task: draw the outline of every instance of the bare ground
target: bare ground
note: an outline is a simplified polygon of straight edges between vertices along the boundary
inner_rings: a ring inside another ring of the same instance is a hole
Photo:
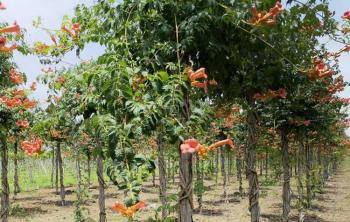
[[[56,195],[53,189],[41,189],[37,191],[22,193],[17,196],[17,199],[12,201],[13,214],[10,218],[10,222],[43,222],[52,221],[56,222],[67,221],[74,221],[74,207],[73,203],[76,196],[74,192],[74,187],[68,187],[66,197],[67,206],[60,206],[59,195]],[[350,174],[349,167],[343,167],[326,185],[323,194],[318,194],[316,199],[313,203],[312,209],[306,212],[305,218],[305,222],[350,222]],[[223,189],[221,183],[216,187],[213,181],[206,181],[207,190],[204,195],[204,207],[201,213],[196,212],[194,215],[194,220],[200,222],[249,222],[248,202],[247,197],[241,198],[234,195],[238,188],[235,177],[232,176],[228,190],[230,194],[226,203],[223,197]],[[260,199],[262,222],[279,222],[281,211],[281,186],[262,186],[262,192],[261,199]],[[154,187],[148,182],[144,187],[141,196],[148,204],[147,208],[138,214],[136,220],[145,219],[154,214],[154,208],[159,207],[158,194],[158,188]],[[106,195],[107,221],[127,221],[110,210],[110,206],[117,200],[122,200],[123,194],[111,186],[107,190]],[[94,221],[98,220],[98,215],[97,190],[94,186],[89,192],[89,198],[85,205],[88,210],[88,214]],[[177,185],[170,184],[170,193],[176,194],[177,190]],[[292,209],[292,221],[297,221],[297,209]],[[248,184],[244,184],[245,189]]]

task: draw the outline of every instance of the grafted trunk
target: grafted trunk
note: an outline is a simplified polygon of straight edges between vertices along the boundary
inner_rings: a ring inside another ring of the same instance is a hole
[[[65,206],[65,195],[64,178],[63,165],[61,153],[61,144],[59,141],[57,144],[57,155],[59,171],[60,177],[59,175],[60,185],[60,192],[61,202],[62,206]]]
[[[152,186],[155,187],[156,187],[156,181],[155,183],[156,179],[156,175],[155,172],[152,172]]]
[[[268,148],[266,148],[266,152],[265,167],[265,175],[266,179],[268,175],[268,156],[269,158],[268,152]]]
[[[242,161],[240,155],[238,155],[236,159],[237,176],[237,179],[239,183],[239,192],[241,196],[243,196],[242,175]]]
[[[52,148],[52,154],[51,165],[52,163],[51,170],[51,186],[52,190],[54,187],[54,183],[56,182],[54,182],[55,166],[55,150],[53,146]]]
[[[281,131],[282,160],[283,170],[283,191],[282,195],[283,203],[283,208],[282,221],[284,222],[288,222],[289,220],[290,206],[291,195],[290,197],[290,170],[289,153],[288,140],[286,131],[283,128]]]
[[[181,154],[180,157],[180,187],[181,189],[179,197],[179,222],[191,222],[193,221],[192,217],[193,205],[192,192],[193,194],[192,184],[193,180],[192,163],[192,155],[191,153],[187,153],[185,154]]]
[[[21,190],[19,184],[18,167],[18,142],[17,139],[14,145],[14,196],[16,196],[19,192],[20,194]]]
[[[1,193],[1,220],[2,222],[6,222],[8,221],[9,211],[10,202],[9,201],[9,193],[8,172],[8,151],[7,142],[5,138],[1,138],[1,149],[2,147],[1,154],[1,182],[2,186]]]
[[[221,168],[223,180],[223,194],[225,203],[228,203],[228,199],[227,186],[227,179],[228,175],[226,174],[228,174],[227,170],[225,166],[225,158],[226,154],[225,149],[221,149]]]
[[[328,180],[329,176],[329,170],[328,165],[329,167],[328,161],[328,157],[327,146],[325,146],[325,153],[323,159],[323,180],[326,181]]]
[[[76,165],[76,170],[77,186],[76,195],[77,199],[75,202],[75,212],[74,210],[75,218],[76,222],[83,222],[84,220],[82,212],[83,196],[81,187],[82,183],[81,174],[80,153],[78,147],[74,147],[76,151],[75,155]]]
[[[303,161],[304,145],[302,141],[300,139],[299,144],[299,146],[297,164],[297,179],[298,183],[297,188],[298,192],[299,218],[299,222],[302,222],[304,217],[303,208],[303,200],[304,196],[303,192],[302,171],[303,171],[302,166]]]
[[[179,204],[179,213],[178,222],[192,222],[193,220],[192,216],[193,210],[193,189],[192,185],[193,181],[192,160],[193,155],[190,153],[181,154],[180,143],[178,148],[180,157],[179,168],[180,183]],[[183,112],[184,122],[189,121],[190,117],[190,107],[189,98],[187,95],[184,99]]]
[[[162,206],[162,217],[164,220],[167,216],[167,193],[166,166],[164,154],[164,150],[163,137],[161,132],[158,132],[157,138],[158,154],[158,159],[159,179],[159,196]],[[170,165],[170,162],[167,163]]]
[[[98,181],[99,187],[98,185],[99,194],[98,198],[99,208],[99,222],[106,222],[107,220],[106,221],[105,203],[105,184],[103,174],[103,160],[102,155],[100,152],[97,156],[97,173]]]
[[[248,135],[247,142],[247,168],[248,172],[247,173],[249,185],[249,209],[251,213],[251,222],[259,222],[260,215],[259,198],[259,185],[258,178],[256,170],[256,126],[257,122],[255,114],[253,110],[249,109],[247,116]]]
[[[306,191],[307,208],[310,208],[311,204],[311,199],[312,195],[311,190],[311,157],[310,146],[307,144],[305,144],[305,153],[306,167],[305,171],[306,177]]]
[[[59,193],[58,189],[59,177],[59,155],[58,151],[59,152],[57,148],[56,149],[56,153],[55,168],[55,181],[56,195],[60,194]]]
[[[88,187],[90,187],[91,183],[91,155],[89,152],[87,155],[87,167],[88,179],[87,177],[88,181]]]
[[[172,184],[175,184],[175,171],[176,167],[175,162],[175,157],[172,162]]]

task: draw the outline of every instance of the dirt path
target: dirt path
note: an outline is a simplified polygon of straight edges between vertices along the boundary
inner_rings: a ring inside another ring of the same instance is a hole
[[[22,193],[19,195],[17,200],[11,204],[16,216],[10,216],[10,222],[47,222],[48,218],[52,221],[58,222],[69,221],[74,221],[74,207],[73,202],[75,198],[74,187],[69,187],[67,194],[67,206],[63,207],[59,204],[59,196],[54,193],[52,189],[42,189],[38,191]],[[305,222],[350,222],[350,157],[338,172],[327,184],[323,194],[319,194],[313,204],[312,210],[306,212]],[[232,176],[228,190],[231,194],[228,199],[228,203],[225,203],[222,196],[223,190],[220,184],[216,187],[212,181],[206,181],[206,191],[203,198],[204,204],[202,214],[194,213],[194,221],[199,222],[249,222],[248,202],[246,197],[242,199],[232,194],[237,191],[238,185],[235,180],[235,176]],[[280,222],[281,208],[281,186],[278,184],[273,186],[262,186],[261,198],[260,201],[262,217],[260,222]],[[139,214],[137,219],[146,219],[154,214],[154,209],[159,206],[158,195],[158,188],[154,187],[148,182],[144,187],[140,198],[148,203],[148,208]],[[107,200],[106,198],[107,215],[108,221],[114,221],[121,222],[126,220],[110,210],[110,206],[117,200],[121,200],[123,196],[122,192],[118,192],[112,185],[106,192]],[[90,189],[89,198],[85,206],[92,220],[97,221],[98,210],[97,203],[97,189]],[[176,195],[179,187],[175,184],[170,186],[170,193]],[[297,209],[292,209],[293,220],[296,221]],[[247,185],[245,182],[244,186],[247,192]]]
[[[319,196],[318,200],[315,206],[314,214],[316,218],[319,218],[319,222],[350,222],[350,164],[348,158],[347,161],[344,165],[330,181],[326,183],[326,186],[323,194]]]

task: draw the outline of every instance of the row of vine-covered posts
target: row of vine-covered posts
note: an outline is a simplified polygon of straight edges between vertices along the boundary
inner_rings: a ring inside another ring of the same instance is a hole
[[[281,178],[283,210],[282,221],[289,221],[291,208],[290,203],[292,198],[296,198],[300,221],[304,218],[304,209],[311,208],[312,200],[316,194],[321,191],[327,180],[335,173],[340,159],[333,146],[325,143],[315,142],[310,142],[305,138],[289,138],[286,131],[280,130],[280,141],[281,147],[269,147],[258,152],[258,157],[255,149],[249,148],[258,144],[253,139],[253,143],[233,150],[226,148],[218,150],[207,159],[200,159],[197,154],[181,154],[178,164],[173,153],[168,151],[172,145],[163,142],[163,135],[159,129],[157,136],[158,158],[159,197],[161,205],[166,206],[170,203],[167,197],[167,185],[178,181],[181,189],[179,196],[179,215],[180,221],[193,221],[192,217],[194,206],[201,212],[203,207],[203,194],[205,190],[205,181],[211,179],[215,181],[216,186],[222,184],[224,201],[228,202],[229,191],[228,186],[230,181],[237,180],[238,187],[234,193],[244,199],[247,190],[251,213],[256,212],[255,221],[259,221],[259,188],[258,175],[277,180]],[[65,206],[64,165],[62,158],[61,147],[64,143],[56,142],[52,154],[52,169],[51,178],[52,186],[60,196],[62,205]],[[3,142],[1,152],[2,193],[1,198],[1,209],[2,221],[6,222],[10,207],[9,201],[10,188],[8,182],[8,144]],[[96,159],[96,165],[99,188],[99,204],[100,210],[99,221],[106,221],[105,198],[105,182],[103,176],[103,157],[100,153]],[[18,176],[18,143],[14,143],[13,148],[13,161],[14,165],[13,192],[15,196],[21,191]],[[81,153],[77,153],[75,157],[77,169],[77,193],[81,192],[82,181],[81,170]],[[91,185],[90,177],[91,173],[91,154],[85,156],[88,181]],[[297,184],[296,191],[297,195],[291,196],[291,179],[294,175]],[[169,214],[168,207],[162,207],[162,217],[166,218]],[[250,189],[243,187],[243,180],[246,176]],[[193,194],[197,196],[197,207],[194,201]],[[255,134],[254,129],[250,129],[249,135]],[[278,166],[282,163],[282,173]],[[196,188],[193,193],[194,183]],[[253,211],[254,206],[258,209]],[[175,175],[178,169],[179,174]],[[249,155],[250,151],[254,155]],[[218,180],[222,178],[222,183]]]

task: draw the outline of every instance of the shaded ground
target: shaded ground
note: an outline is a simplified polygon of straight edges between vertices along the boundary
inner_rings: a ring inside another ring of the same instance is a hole
[[[10,216],[10,222],[22,222],[26,221],[35,222],[47,222],[48,220],[57,222],[66,221],[74,221],[74,207],[73,202],[75,198],[74,187],[68,187],[67,197],[66,195],[67,206],[60,206],[59,197],[52,189],[41,189],[38,191],[22,193],[12,203],[12,212],[16,215]],[[313,203],[313,208],[306,213],[304,222],[350,222],[350,165],[348,162],[327,184],[324,193],[319,195]],[[241,199],[232,194],[237,191],[238,186],[233,175],[228,190],[229,191],[228,204],[223,199],[222,194],[223,192],[222,185],[215,186],[212,181],[205,181],[208,188],[203,198],[204,206],[202,213],[195,212],[194,216],[194,220],[200,222],[242,222],[249,221],[248,202],[247,197]],[[262,222],[279,222],[281,211],[281,187],[279,186],[263,186],[260,204],[261,206]],[[143,212],[138,214],[143,217],[135,219],[145,219],[154,214],[154,208],[159,207],[158,196],[158,189],[148,183],[145,186],[141,195],[143,200],[148,203],[148,207]],[[108,221],[126,221],[125,219],[114,213],[108,208],[117,200],[121,200],[124,195],[111,186],[107,190],[107,197],[106,201]],[[98,210],[97,197],[98,192],[95,186],[94,189],[90,189],[89,198],[86,204],[86,209],[93,221],[97,221]],[[297,209],[292,209],[292,221],[297,221]],[[170,184],[171,189],[170,193],[177,194],[177,185]],[[244,184],[245,189],[248,184]]]

